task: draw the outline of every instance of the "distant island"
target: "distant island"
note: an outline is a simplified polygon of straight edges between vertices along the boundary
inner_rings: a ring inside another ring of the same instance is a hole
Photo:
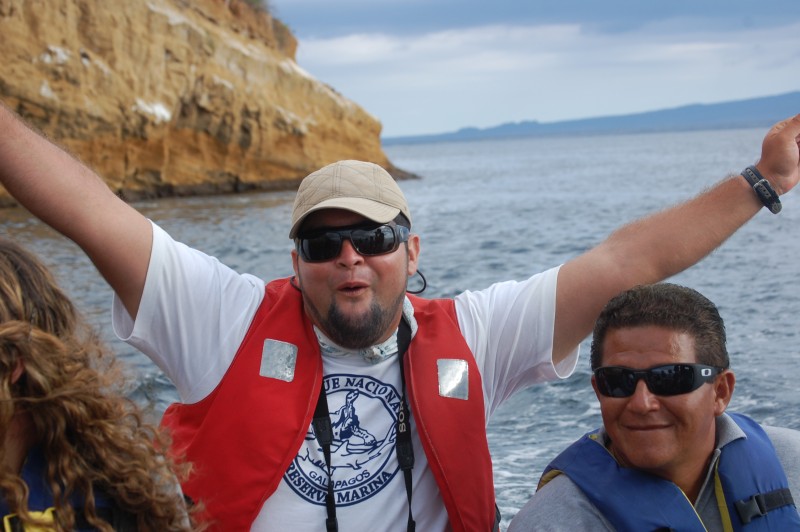
[[[787,117],[800,113],[800,91],[780,95],[713,104],[696,104],[655,111],[624,115],[590,118],[548,123],[529,121],[507,123],[487,128],[468,127],[450,133],[381,138],[384,145],[493,139],[538,136],[646,133],[668,131],[681,131],[767,127]]]

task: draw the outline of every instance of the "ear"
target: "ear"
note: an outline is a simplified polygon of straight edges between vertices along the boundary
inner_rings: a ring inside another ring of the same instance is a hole
[[[735,376],[732,370],[727,370],[720,374],[714,382],[714,415],[717,416],[721,415],[726,409],[732,397],[735,385]]]
[[[408,256],[407,274],[410,278],[417,272],[419,257],[421,249],[420,239],[418,235],[414,234],[411,234],[407,242]]]
[[[10,384],[14,384],[20,379],[24,372],[24,366],[22,361],[20,358],[16,358],[15,366],[11,374],[11,379]]]
[[[599,393],[596,381],[596,377],[595,377],[594,373],[592,373],[591,378],[591,384],[597,398],[599,402],[601,398],[601,394]]]
[[[296,277],[299,277],[298,265],[299,263],[299,257],[298,253],[296,249],[292,249],[291,254],[292,264],[294,272]]]

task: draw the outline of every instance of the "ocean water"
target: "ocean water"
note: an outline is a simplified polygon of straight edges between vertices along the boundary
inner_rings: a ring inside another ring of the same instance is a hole
[[[467,289],[482,289],[496,281],[519,279],[564,262],[595,245],[622,224],[681,201],[757,160],[764,131],[750,129],[717,131],[581,137],[540,138],[390,146],[386,150],[393,163],[423,178],[400,182],[414,215],[414,229],[422,238],[421,268],[428,280],[427,296],[450,296]],[[800,429],[800,412],[797,408],[800,350],[800,192],[783,197],[784,210],[777,217],[764,210],[700,264],[671,279],[699,290],[716,303],[727,325],[729,350],[738,381],[731,409],[749,414],[764,423]],[[517,394],[498,410],[489,424],[489,440],[494,459],[497,497],[506,525],[531,494],[543,468],[557,452],[585,432],[600,424],[599,409],[589,383],[588,344],[584,343],[576,374],[562,381],[535,386]],[[232,267],[267,279],[290,274],[288,229],[293,191],[212,197],[169,199],[136,203],[136,207],[178,239],[215,256]],[[114,339],[110,325],[111,292],[79,249],[20,209],[0,209],[0,230],[36,251],[55,271],[63,285],[132,371],[129,394],[152,409],[155,419],[176,396],[173,387],[146,357]]]

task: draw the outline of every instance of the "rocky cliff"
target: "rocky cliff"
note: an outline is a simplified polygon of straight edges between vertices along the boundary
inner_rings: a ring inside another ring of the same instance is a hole
[[[0,99],[103,176],[111,188],[127,199],[168,195],[210,193],[293,186],[306,174],[332,161],[349,158],[374,161],[399,176],[380,147],[380,122],[353,102],[302,70],[295,62],[296,40],[284,24],[267,13],[241,0],[0,0]],[[10,197],[0,188],[0,203],[10,203]]]

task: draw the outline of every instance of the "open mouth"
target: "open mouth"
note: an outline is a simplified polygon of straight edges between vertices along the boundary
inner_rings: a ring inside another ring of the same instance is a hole
[[[357,295],[361,293],[367,289],[367,285],[363,283],[353,282],[348,282],[340,285],[337,289],[338,291],[347,295]]]

